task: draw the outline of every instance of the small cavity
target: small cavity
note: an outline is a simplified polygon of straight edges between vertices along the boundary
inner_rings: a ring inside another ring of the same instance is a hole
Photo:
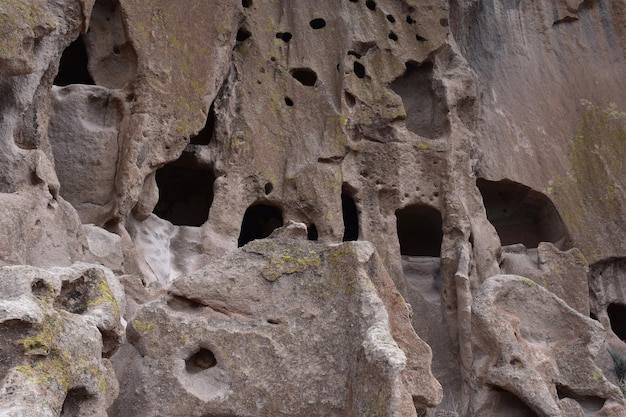
[[[190,143],[196,145],[208,145],[212,140],[215,128],[216,115],[215,114],[214,103],[212,103],[209,109],[207,120],[204,127],[198,132],[198,134],[190,138]]]
[[[429,206],[416,204],[405,207],[396,211],[397,230],[401,253],[402,255],[411,256],[421,256],[440,257],[443,234],[441,213],[436,209]]]
[[[67,393],[61,410],[60,417],[75,417],[80,416],[84,414],[86,410],[81,409],[83,408],[82,404],[91,399],[92,395],[88,393],[87,389],[84,387],[79,387],[77,388],[70,389]]]
[[[198,302],[182,296],[172,294],[167,302],[168,307],[175,311],[196,311],[202,309],[204,305]]]
[[[398,36],[392,31],[391,30],[388,36],[388,38],[394,41],[398,41]]]
[[[307,239],[310,241],[317,241],[318,239],[318,231],[316,225],[312,223],[307,228]]]
[[[342,203],[342,214],[344,225],[344,234],[342,240],[344,241],[356,241],[359,237],[359,228],[358,209],[350,191],[346,185],[342,189],[341,199]]]
[[[615,335],[619,337],[622,341],[626,342],[626,305],[621,304],[617,303],[611,303],[607,309],[607,313],[609,317],[611,329]]]
[[[290,74],[297,80],[302,84],[306,86],[314,86],[318,78],[316,72],[309,68],[297,68],[290,70]]]
[[[276,34],[276,38],[280,39],[287,43],[291,40],[293,36],[292,35],[290,32],[279,32],[277,33]]]
[[[209,349],[202,348],[192,355],[186,362],[186,368],[187,372],[194,374],[213,367],[217,365],[217,361],[214,354]]]
[[[346,91],[344,95],[345,97],[345,101],[349,108],[350,107],[354,107],[356,103],[356,99],[354,95]]]
[[[236,39],[238,42],[242,42],[246,40],[251,37],[251,32],[245,28],[243,28],[243,27],[239,29],[236,35]]]
[[[393,15],[389,14],[387,16],[386,14],[386,19],[391,23],[395,23],[396,20],[395,19]]]
[[[285,100],[285,104],[290,107],[294,105],[294,102],[290,98],[286,96],[284,99]]]
[[[427,39],[423,37],[418,34],[416,34],[416,40],[420,42],[426,42],[427,40]]]
[[[247,209],[242,220],[240,235],[238,239],[238,248],[253,240],[266,238],[277,228],[283,226],[283,217],[281,209],[277,207],[265,204],[254,204]]]
[[[322,18],[315,18],[309,22],[310,26],[314,29],[321,29],[325,27],[326,25],[326,21]]]
[[[366,7],[371,10],[373,11],[376,10],[376,2],[373,0],[367,0],[366,3]]]
[[[265,195],[269,195],[273,190],[273,184],[271,182],[267,182],[264,187],[264,191]]]
[[[244,8],[248,8],[252,6],[252,0],[242,0],[242,5]]]
[[[60,60],[58,72],[54,80],[53,84],[59,86],[65,86],[73,84],[77,84],[96,85],[88,70],[88,54],[82,36],[80,36],[67,47],[63,52]]]
[[[413,24],[417,22],[409,15],[406,17],[406,22],[409,24]]]
[[[357,77],[362,79],[363,78],[364,78],[366,73],[365,68],[362,64],[358,62],[354,62],[354,72]]]

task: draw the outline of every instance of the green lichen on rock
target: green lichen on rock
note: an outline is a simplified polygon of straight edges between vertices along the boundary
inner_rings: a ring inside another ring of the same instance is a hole
[[[580,236],[585,242],[578,242],[586,256],[593,260],[602,253],[611,252],[610,245],[617,246],[622,242],[606,239],[616,227],[626,219],[625,207],[626,167],[623,156],[626,152],[626,113],[618,110],[614,103],[602,108],[585,100],[581,100],[582,110],[578,130],[568,149],[570,169],[566,174],[554,178],[547,192],[553,199],[573,237]]]
[[[105,304],[109,304],[114,315],[116,319],[120,319],[120,312],[118,304],[105,278],[103,273],[100,271],[100,280],[96,285],[96,292],[97,296],[93,299],[88,302],[87,305],[88,308],[95,307]]]
[[[262,270],[262,274],[265,279],[269,281],[274,281],[283,275],[291,274],[305,271],[311,267],[316,268],[321,266],[321,259],[319,255],[316,251],[298,247],[292,248],[286,248],[277,253],[270,253],[269,258],[270,264]]]

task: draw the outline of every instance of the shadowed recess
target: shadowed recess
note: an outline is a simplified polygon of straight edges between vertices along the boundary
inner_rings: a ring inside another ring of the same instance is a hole
[[[316,225],[312,223],[307,228],[307,239],[311,241],[317,241],[318,239],[318,231]]]
[[[251,206],[246,211],[242,223],[240,235],[238,241],[238,246],[240,247],[253,240],[266,238],[277,228],[283,226],[283,218],[281,210],[277,207],[264,204],[256,204]]]
[[[312,29],[321,29],[325,27],[326,25],[326,21],[322,18],[317,18],[315,19],[314,19],[309,22]]]
[[[515,182],[506,180],[496,182],[478,179],[476,183],[482,195],[488,218],[495,228],[503,246],[521,243],[528,248],[536,248],[540,242],[551,242],[562,251],[570,248],[569,236],[565,226],[559,214],[553,204],[547,196],[528,187]]]
[[[406,114],[406,125],[407,129],[423,137],[434,139],[449,133],[450,127],[448,116],[448,111],[442,84],[434,79],[433,63],[428,62],[421,65],[407,63],[405,73],[391,84],[392,90],[401,97]]]
[[[205,125],[202,129],[198,134],[190,138],[190,143],[196,145],[208,145],[211,141],[214,132],[215,126],[215,115],[214,104],[211,104],[208,115]]]
[[[85,415],[85,410],[81,410],[81,404],[87,401],[92,397],[84,387],[80,387],[71,389],[67,392],[66,397],[61,410],[60,417],[79,417]]]
[[[167,165],[156,171],[156,180],[159,190],[159,200],[153,211],[159,217],[179,226],[200,226],[207,221],[213,198],[213,185],[215,178],[211,171],[187,167],[182,157],[180,160]]]
[[[396,211],[396,220],[398,237],[400,245],[401,254],[408,256],[423,256],[440,257],[441,251],[441,245],[443,237],[442,226],[442,219],[439,211],[431,207],[423,205],[411,205]]]
[[[54,80],[53,84],[59,86],[66,86],[72,84],[77,84],[96,85],[88,70],[88,56],[82,36],[80,36],[67,47],[63,52],[60,61],[58,73]]]
[[[622,304],[613,303],[608,306],[607,311],[610,321],[611,328],[614,334],[619,337],[622,341],[626,342],[626,306]]]
[[[359,227],[358,212],[356,204],[346,188],[344,187],[341,194],[344,229],[343,241],[354,241],[358,240],[359,234]]]
[[[290,74],[298,81],[302,84],[306,86],[314,86],[317,80],[317,74],[312,69],[308,68],[298,68],[290,70]]]
[[[187,372],[192,373],[197,373],[210,368],[216,366],[217,361],[214,355],[209,349],[201,348],[188,359],[186,361],[186,368]]]

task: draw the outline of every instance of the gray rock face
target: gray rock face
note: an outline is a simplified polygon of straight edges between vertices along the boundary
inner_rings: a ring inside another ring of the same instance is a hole
[[[219,416],[327,415],[452,416],[623,416],[626,373],[626,265],[626,189],[623,160],[626,153],[626,3],[622,0],[455,1],[435,0],[202,0],[194,2],[97,0],[3,0],[0,13],[0,415]]]
[[[429,370],[430,350],[411,330],[407,309],[369,243],[349,243],[333,247],[280,238],[251,243],[235,253],[193,274],[177,279],[162,298],[141,308],[130,323],[128,336],[137,351],[136,358],[122,380],[122,392],[111,415],[233,415],[244,416],[265,415],[288,416],[335,415],[416,415],[415,408],[422,411],[440,401],[441,389]]]

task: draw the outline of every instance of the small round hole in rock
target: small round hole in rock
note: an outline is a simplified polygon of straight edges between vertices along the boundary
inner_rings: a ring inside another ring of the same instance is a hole
[[[322,18],[315,18],[309,22],[311,27],[314,29],[321,29],[325,27],[326,25],[326,21]]]
[[[359,78],[364,78],[365,76],[365,68],[362,64],[358,62],[354,62],[354,71],[355,75]]]
[[[242,5],[244,8],[248,8],[252,6],[252,0],[242,0]]]
[[[267,182],[264,187],[264,191],[266,195],[270,194],[273,190],[273,184],[271,182]]]
[[[314,86],[317,80],[317,74],[312,70],[308,68],[298,68],[290,70],[290,74],[302,84],[306,86]]]
[[[386,16],[387,20],[391,23],[395,23],[395,19],[393,15],[389,14],[387,15]]]
[[[238,42],[242,42],[246,40],[251,37],[251,32],[248,30],[244,28],[240,28],[237,33],[236,35],[236,39]]]
[[[294,105],[294,102],[289,97],[285,97],[285,104],[290,107]]]
[[[209,349],[202,348],[191,356],[186,362],[186,368],[187,372],[192,373],[197,373],[210,368],[216,366],[217,361],[214,355]]]
[[[411,16],[407,16],[406,18],[406,22],[409,24],[414,24],[416,22]]]
[[[290,32],[279,32],[277,33],[276,34],[276,38],[280,39],[287,43],[291,40],[293,36],[292,35]]]
[[[390,32],[388,36],[390,40],[396,41],[398,40],[398,36],[392,31],[393,32]]]
[[[423,37],[418,34],[416,34],[416,40],[420,42],[426,42],[427,40],[427,39]]]
[[[376,2],[372,0],[367,0],[366,3],[367,8],[371,10],[375,10],[376,8]]]
[[[346,91],[345,94],[345,101],[349,108],[350,107],[354,107],[354,106],[356,103],[356,99],[354,95]]]

